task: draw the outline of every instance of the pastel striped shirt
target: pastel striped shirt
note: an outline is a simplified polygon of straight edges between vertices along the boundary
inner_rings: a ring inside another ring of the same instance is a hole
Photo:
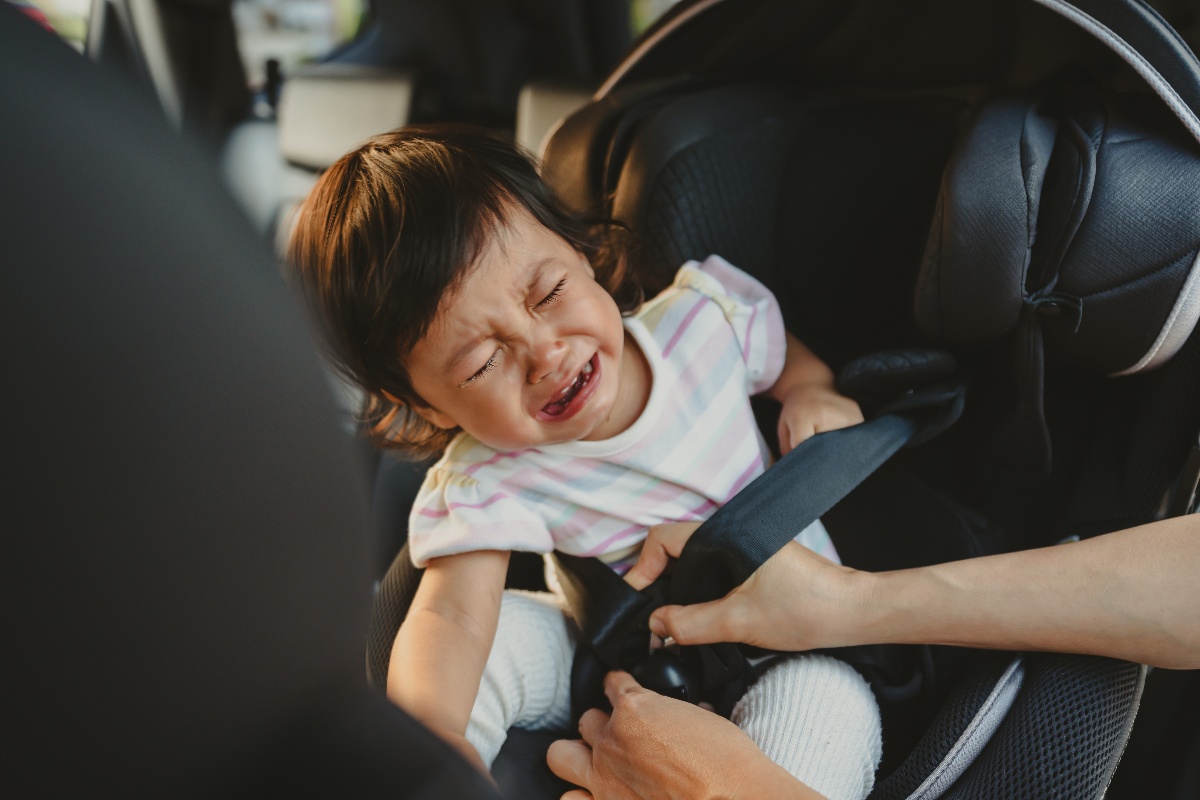
[[[769,389],[782,372],[786,343],[782,319],[775,297],[760,282],[714,255],[702,262],[687,262],[671,286],[623,322],[647,358],[653,375],[650,395],[642,415],[625,431],[608,440],[567,442],[503,453],[461,433],[427,474],[410,515],[410,553],[419,568],[431,558],[484,549],[563,553],[600,557],[621,572],[631,566],[650,526],[669,521],[702,521],[767,468],[769,453],[750,408],[749,397]],[[837,556],[819,520],[797,537],[803,544],[835,560]]]

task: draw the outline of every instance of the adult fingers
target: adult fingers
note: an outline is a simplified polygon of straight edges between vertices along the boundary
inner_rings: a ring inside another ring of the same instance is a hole
[[[644,690],[642,686],[627,672],[618,670],[607,673],[604,680],[604,687],[605,693],[611,704],[615,706],[619,698],[623,695]]]
[[[547,752],[546,760],[551,771],[560,778],[578,786],[590,787],[592,778],[592,750],[581,740],[558,740],[552,742]],[[577,796],[578,798],[591,797],[590,793]],[[572,793],[564,794],[564,800],[568,799]]]
[[[579,723],[579,731],[584,743],[593,748],[599,740],[610,720],[610,715],[598,709],[590,709],[581,716]]]
[[[649,626],[652,632],[663,638],[670,636],[680,644],[701,644],[730,641],[743,642],[742,607],[735,595],[714,601],[686,606],[665,606],[656,610],[649,619]]]

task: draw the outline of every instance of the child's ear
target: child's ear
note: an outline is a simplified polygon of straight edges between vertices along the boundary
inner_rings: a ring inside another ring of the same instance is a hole
[[[450,430],[458,427],[457,423],[447,415],[431,407],[419,407],[414,405],[408,407],[435,426],[444,430]]]
[[[421,416],[436,427],[447,430],[459,427],[449,416],[431,407],[422,407],[414,403],[406,403],[384,389],[383,394],[390,402],[414,412]]]

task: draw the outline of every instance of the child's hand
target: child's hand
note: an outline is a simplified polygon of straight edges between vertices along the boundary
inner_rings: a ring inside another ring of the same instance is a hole
[[[701,523],[697,522],[661,523],[650,528],[637,562],[624,577],[625,581],[638,591],[645,588],[658,578],[666,567],[670,558],[677,558],[688,540]]]
[[[837,392],[832,386],[821,383],[807,383],[798,385],[789,390],[782,400],[782,408],[778,424],[778,436],[781,453],[785,454],[802,442],[817,433],[839,429],[864,422],[864,417],[857,402]]]

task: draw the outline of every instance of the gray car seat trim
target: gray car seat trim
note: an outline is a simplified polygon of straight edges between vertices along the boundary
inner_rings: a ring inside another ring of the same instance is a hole
[[[932,771],[922,784],[909,796],[908,800],[933,800],[942,796],[975,760],[994,735],[1016,699],[1024,678],[1024,670],[1021,658],[1017,657],[1012,661],[964,731],[940,763]]]
[[[1032,0],[1040,5],[1072,21],[1102,42],[1134,69],[1167,104],[1195,139],[1200,143],[1200,119],[1191,110],[1175,90],[1145,58],[1109,28],[1094,18],[1063,0]]]
[[[1195,328],[1200,315],[1200,255],[1199,253],[1174,307],[1157,339],[1141,360],[1129,368],[1112,374],[1113,377],[1128,375],[1158,367],[1174,356],[1188,339]]]
[[[1091,34],[1111,49],[1135,70],[1168,105],[1196,140],[1200,143],[1200,121],[1174,89],[1148,61],[1108,27],[1064,0],[1032,0],[1036,3],[1070,20]],[[598,100],[606,96],[633,66],[662,39],[693,18],[717,4],[722,0],[709,0],[697,3],[642,42],[632,53],[623,60],[595,94],[593,99]]]
[[[664,38],[695,17],[705,12],[711,7],[717,5],[722,0],[704,0],[687,9],[646,39],[618,65],[593,96],[592,100],[600,100],[612,90],[616,84],[620,82],[628,71],[639,62],[644,54],[652,49]]]

